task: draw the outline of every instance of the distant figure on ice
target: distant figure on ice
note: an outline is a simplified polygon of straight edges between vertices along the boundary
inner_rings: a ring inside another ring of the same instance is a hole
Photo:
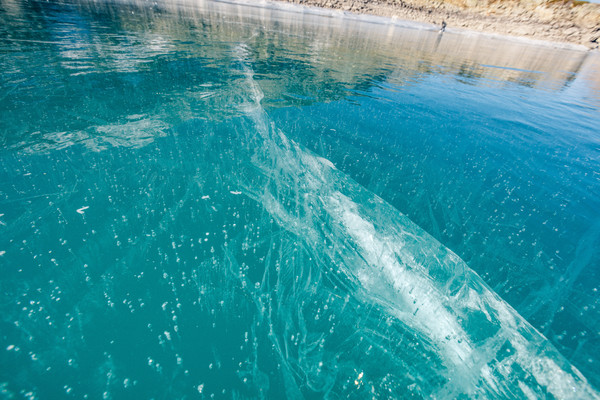
[[[440,34],[444,32],[446,27],[446,23],[444,19],[442,22],[441,28],[439,32]]]

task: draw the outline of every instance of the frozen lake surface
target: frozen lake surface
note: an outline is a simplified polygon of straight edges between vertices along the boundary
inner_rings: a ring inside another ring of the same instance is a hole
[[[313,398],[478,398],[579,399],[600,397],[600,56],[579,49],[449,31],[442,34],[423,25],[284,6],[196,2],[48,2],[1,0],[0,13],[0,393],[5,397],[38,399]]]

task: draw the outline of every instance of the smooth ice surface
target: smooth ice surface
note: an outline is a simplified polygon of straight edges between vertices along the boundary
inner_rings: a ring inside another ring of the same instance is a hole
[[[4,397],[31,398],[536,398],[576,399],[600,397],[589,381],[598,383],[600,321],[598,311],[599,114],[598,58],[586,53],[477,36],[441,35],[421,28],[302,12],[216,3],[83,2],[58,4],[3,0],[0,10],[0,145],[0,388]]]

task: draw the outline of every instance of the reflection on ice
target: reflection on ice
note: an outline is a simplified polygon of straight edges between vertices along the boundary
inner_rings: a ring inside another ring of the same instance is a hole
[[[161,121],[151,118],[147,118],[143,115],[134,115],[129,117],[127,122],[120,124],[109,124],[97,126],[91,126],[84,131],[58,132],[46,133],[41,142],[31,145],[27,142],[23,143],[24,151],[28,153],[34,153],[45,152],[51,150],[58,150],[75,145],[83,145],[93,151],[99,151],[118,146],[130,147],[135,148],[150,144],[157,137],[165,136],[170,126]]]

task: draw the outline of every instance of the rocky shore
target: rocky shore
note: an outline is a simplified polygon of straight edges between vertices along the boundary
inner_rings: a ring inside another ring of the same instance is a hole
[[[598,49],[600,42],[600,4],[596,4],[578,1],[548,0],[486,0],[482,1],[472,0],[286,0],[302,5],[336,9],[357,13],[377,15],[434,24],[440,26],[444,25],[451,29],[458,28],[498,34],[526,37],[534,39],[583,45],[591,49]]]

